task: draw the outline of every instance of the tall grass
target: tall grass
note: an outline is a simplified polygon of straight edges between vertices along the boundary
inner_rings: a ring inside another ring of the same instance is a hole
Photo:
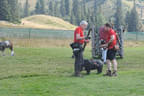
[[[46,38],[32,39],[16,38],[0,38],[1,41],[10,40],[12,41],[14,46],[17,47],[22,47],[37,48],[47,48],[60,47],[64,47],[68,48],[71,42],[72,44],[73,40],[74,39],[60,39],[56,38],[58,39],[50,38]],[[124,47],[137,47],[144,46],[144,42],[142,41],[125,41],[124,43]],[[86,46],[89,48],[91,48],[91,42]]]

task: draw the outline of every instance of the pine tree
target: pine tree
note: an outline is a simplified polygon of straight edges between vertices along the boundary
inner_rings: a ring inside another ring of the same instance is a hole
[[[135,0],[134,1],[134,5],[133,9],[132,9],[129,17],[128,26],[128,31],[131,32],[136,32],[140,30],[140,24],[141,26],[139,19],[138,13],[136,9],[136,7]]]
[[[0,0],[0,20],[12,21],[10,19],[10,7],[8,5],[8,1],[6,0]]]
[[[98,3],[98,1],[96,0],[94,0],[94,13],[97,13]]]
[[[72,0],[65,0],[65,8],[66,14],[67,16],[71,16],[72,6],[72,2],[73,4]]]
[[[92,25],[92,22],[91,17],[92,17],[91,13],[92,13],[90,9],[88,9],[87,15],[86,13],[88,23],[89,23],[88,27],[89,29]]]
[[[53,15],[59,17],[60,17],[60,13],[59,9],[58,2],[55,2],[54,5],[56,7],[53,7],[54,9]]]
[[[63,18],[66,14],[65,1],[66,0],[61,0],[60,9],[60,11]]]
[[[98,13],[100,14],[97,14],[96,18],[95,22],[96,20],[96,28],[98,29],[107,22],[106,21],[106,20],[103,14],[102,13]]]
[[[128,27],[130,20],[130,13],[129,10],[126,14],[125,19],[125,26]],[[128,29],[127,28],[127,30],[128,30]]]
[[[81,19],[86,20],[87,19],[86,14],[87,16],[86,4],[86,0],[81,1],[82,4],[81,5]]]
[[[76,19],[72,11],[71,15],[72,14],[70,19],[70,23],[73,24],[77,24]]]
[[[40,0],[40,6],[41,4],[40,10],[41,14],[45,14],[45,1],[44,0]]]
[[[122,10],[122,0],[117,0],[117,5],[116,3],[117,6],[115,16],[115,28],[118,29],[119,29],[121,25],[124,25],[123,10],[122,12],[123,8]]]
[[[44,0],[37,0],[37,2],[35,8],[35,13],[38,14],[45,14],[45,4]]]
[[[48,14],[52,16],[56,15],[54,13],[55,8],[54,3],[54,1],[50,1],[48,4],[49,8],[48,9]]]
[[[18,0],[8,0],[8,4],[10,8],[10,16],[11,14],[10,18],[11,22],[16,23],[18,22],[19,24],[20,20],[20,15],[19,11]]]
[[[76,19],[74,20],[76,20],[76,24],[79,25],[79,23],[81,20],[81,7],[79,6],[80,4],[79,0],[73,0],[73,13]]]
[[[24,17],[26,17],[30,15],[29,8],[30,5],[29,4],[28,0],[26,0],[24,8]]]
[[[36,14],[40,14],[40,5],[41,7],[39,0],[38,0],[35,7],[35,12]]]
[[[19,3],[18,6],[19,10],[19,14],[20,18],[23,18],[24,16],[24,9],[21,3]]]
[[[87,12],[86,3],[86,0],[83,0],[83,7],[84,13],[86,16]]]

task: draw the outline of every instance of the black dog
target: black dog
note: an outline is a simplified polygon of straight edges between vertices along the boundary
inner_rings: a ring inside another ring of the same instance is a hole
[[[92,59],[94,60],[86,60],[85,58],[84,63],[84,65],[82,65],[82,70],[84,68],[87,72],[87,74],[90,74],[91,70],[93,70],[97,69],[97,72],[98,74],[102,72],[103,66],[103,62],[100,60]]]

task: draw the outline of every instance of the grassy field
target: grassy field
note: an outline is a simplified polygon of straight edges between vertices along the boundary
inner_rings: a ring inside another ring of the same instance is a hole
[[[104,74],[106,66],[105,65],[104,71],[101,75],[96,75],[96,71],[93,71],[91,75],[87,76],[84,71],[83,73],[84,77],[82,78],[76,78],[72,76],[73,74],[73,66],[74,60],[70,58],[71,56],[71,52],[72,52],[70,48],[15,48],[15,53],[17,54],[13,57],[11,57],[7,55],[4,57],[0,57],[0,96],[144,96],[144,60],[144,55],[143,47],[136,47],[132,48],[126,48],[125,51],[125,58],[122,60],[118,60],[119,64],[119,76],[117,77],[103,77],[102,75]],[[87,48],[86,52],[85,53],[85,58],[91,58],[91,50]],[[8,50],[7,53],[8,55]]]

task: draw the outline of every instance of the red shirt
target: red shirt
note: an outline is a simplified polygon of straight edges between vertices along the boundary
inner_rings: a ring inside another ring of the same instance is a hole
[[[106,38],[107,34],[105,34],[104,27],[101,27],[99,30],[100,36],[100,40],[104,39],[102,40],[106,41]]]
[[[84,39],[80,40],[78,40],[76,39],[76,35],[79,34],[81,36],[79,37],[84,37],[84,33],[82,28],[80,27],[81,26],[77,27],[74,33],[74,42],[77,43],[83,44],[84,43]]]
[[[112,29],[111,28],[109,32],[105,32],[107,33],[106,36],[106,43],[108,43],[111,38],[112,35],[114,35],[114,39],[110,45],[109,44],[108,49],[110,49],[114,48],[114,47],[117,43],[117,37],[116,32]]]

